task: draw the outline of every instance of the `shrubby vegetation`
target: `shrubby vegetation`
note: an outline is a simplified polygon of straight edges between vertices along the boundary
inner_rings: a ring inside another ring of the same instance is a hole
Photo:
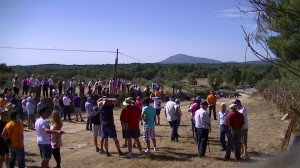
[[[173,86],[177,89],[182,89],[191,91],[191,87],[197,87],[201,90],[197,84],[197,79],[202,78],[208,78],[208,83],[212,88],[205,88],[208,90],[217,90],[221,87],[228,86],[231,88],[244,87],[248,85],[253,86],[265,78],[269,80],[277,80],[279,76],[277,70],[272,65],[268,64],[251,65],[245,64],[174,64],[170,65],[160,64],[139,64],[124,64],[118,65],[117,72],[117,78],[123,78],[141,86],[150,85],[152,81],[159,82],[163,86],[170,88]],[[10,86],[10,81],[16,73],[19,76],[20,80],[27,75],[33,74],[41,76],[48,75],[53,75],[55,80],[61,79],[70,80],[73,76],[78,80],[85,80],[86,82],[92,79],[102,79],[107,82],[109,79],[114,77],[114,65],[60,65],[54,64],[25,66],[16,66],[8,67],[4,64],[2,64],[1,75],[1,88]]]

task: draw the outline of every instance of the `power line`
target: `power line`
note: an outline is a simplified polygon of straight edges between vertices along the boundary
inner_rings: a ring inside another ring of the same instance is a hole
[[[133,57],[120,52],[118,53],[124,56],[128,57],[139,62],[145,63],[145,62],[140,60]]]
[[[33,48],[17,47],[4,47],[0,46],[0,48],[6,49],[10,49],[25,50],[39,50],[46,51],[44,50],[49,51],[57,51],[72,52],[101,52],[112,53],[116,53],[118,52],[112,51],[103,51],[93,50],[89,50],[73,49],[55,49],[47,48],[49,49],[45,48]]]
[[[5,49],[23,50],[29,50],[46,51],[54,51],[71,52],[80,52],[97,53],[112,53],[116,54],[118,52],[114,51],[106,51],[94,50],[90,50],[74,49],[58,49],[54,48],[56,49],[50,48],[39,48],[23,47],[14,47],[0,46],[0,48]],[[120,52],[118,53],[126,57],[130,58],[139,62],[145,63],[145,62],[133,57],[123,53]]]

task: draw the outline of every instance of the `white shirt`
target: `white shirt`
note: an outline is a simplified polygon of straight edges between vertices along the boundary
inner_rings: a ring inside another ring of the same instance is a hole
[[[54,82],[52,78],[51,77],[48,81],[49,85],[53,86],[54,84]]]
[[[175,107],[176,103],[172,101],[168,101],[165,105],[164,112],[165,110],[165,115],[167,116],[167,120],[169,121],[173,121],[179,118],[175,115],[176,110],[175,112]]]
[[[218,118],[221,126],[222,125],[226,125],[226,121],[227,115],[230,113],[228,112],[230,111],[226,110],[225,109],[224,114],[221,110],[218,114]]]
[[[161,107],[162,99],[158,97],[153,97],[152,99],[154,102],[154,108],[157,109],[161,109]]]
[[[210,120],[209,113],[205,110],[202,108],[198,109],[195,113],[194,120],[195,118],[195,127],[197,128],[210,129]]]
[[[36,139],[38,144],[51,144],[50,138],[50,134],[46,134],[46,132],[42,129],[46,128],[50,129],[50,127],[46,120],[45,120],[41,118],[40,118],[36,120],[35,125],[37,139]]]
[[[65,96],[63,98],[63,102],[64,106],[69,106],[71,103],[71,99],[69,97]]]
[[[30,83],[30,87],[36,87],[36,79],[34,78],[30,78],[29,83]]]
[[[243,114],[244,118],[244,122],[243,129],[248,129],[248,117],[247,119],[248,114],[246,108],[242,106],[241,107],[238,111],[239,112]]]

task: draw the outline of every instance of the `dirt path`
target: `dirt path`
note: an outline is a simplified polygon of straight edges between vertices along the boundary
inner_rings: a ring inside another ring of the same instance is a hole
[[[112,140],[109,140],[109,149],[113,156],[109,158],[96,152],[93,144],[91,132],[85,131],[85,123],[79,122],[64,122],[63,130],[67,132],[63,137],[63,146],[61,150],[63,168],[79,168],[110,167],[169,167],[242,167],[253,166],[258,162],[268,160],[276,155],[281,143],[280,137],[283,135],[288,123],[280,120],[280,114],[272,106],[267,104],[257,97],[253,98],[243,94],[240,98],[243,105],[247,108],[249,115],[249,134],[248,145],[249,159],[236,163],[232,161],[222,161],[225,153],[219,151],[219,127],[217,121],[212,120],[212,131],[209,135],[210,147],[210,152],[207,152],[207,157],[203,159],[199,159],[197,153],[197,144],[191,139],[190,115],[187,111],[189,102],[182,102],[181,106],[183,113],[183,119],[179,131],[180,137],[179,142],[170,142],[170,129],[163,114],[161,114],[162,125],[155,128],[157,136],[158,151],[146,156],[139,156],[137,149],[133,150],[135,157],[131,159],[127,159],[123,157],[118,157]],[[26,162],[27,167],[36,167],[40,165],[40,158],[38,148],[35,142],[35,132],[31,131],[25,131],[25,140]],[[120,109],[116,109],[114,113],[116,122],[117,132],[121,145],[124,141],[121,137],[121,131],[119,119]],[[217,110],[220,110],[219,106],[221,102],[225,102],[228,106],[234,99],[219,99]],[[56,166],[53,157],[50,162],[51,167]],[[123,148],[123,152],[127,152],[127,148]],[[145,144],[141,145],[145,148]]]

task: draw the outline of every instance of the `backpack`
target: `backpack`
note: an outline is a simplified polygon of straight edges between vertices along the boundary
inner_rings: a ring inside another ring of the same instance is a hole
[[[101,124],[100,121],[100,114],[98,108],[99,107],[94,107],[92,113],[90,115],[91,123],[95,125],[100,125]]]

